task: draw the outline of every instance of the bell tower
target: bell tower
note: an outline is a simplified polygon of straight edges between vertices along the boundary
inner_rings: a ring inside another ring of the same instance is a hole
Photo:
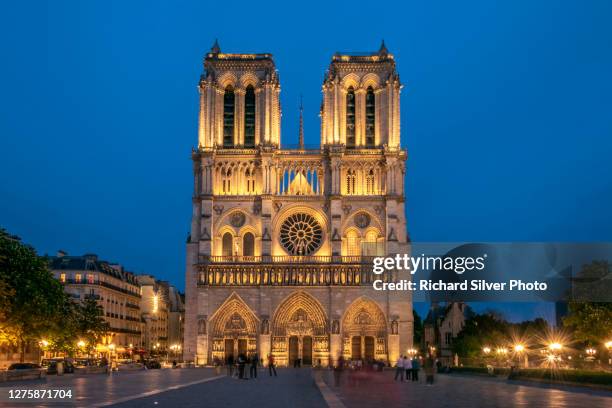
[[[217,40],[204,59],[204,71],[200,79],[198,88],[200,96],[199,127],[198,138],[199,146],[204,149],[221,148],[253,148],[260,145],[278,147],[280,143],[280,105],[279,101],[280,85],[278,75],[271,54],[230,54],[222,53]]]

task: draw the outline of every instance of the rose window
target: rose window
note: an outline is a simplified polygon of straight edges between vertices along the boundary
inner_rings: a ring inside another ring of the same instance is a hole
[[[302,213],[298,213],[290,216],[282,223],[280,230],[280,243],[289,254],[294,255],[309,255],[315,252],[321,246],[322,240],[322,228],[316,219],[310,215]]]

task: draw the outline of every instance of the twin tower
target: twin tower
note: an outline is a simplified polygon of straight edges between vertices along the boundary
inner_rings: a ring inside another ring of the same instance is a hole
[[[289,149],[281,145],[280,81],[271,54],[224,54],[216,42],[204,60],[204,72],[199,83],[200,98],[198,146],[192,153],[194,176],[193,205],[191,232],[187,243],[185,359],[204,365],[243,354],[273,355],[279,365],[291,364],[298,357],[304,364],[329,365],[342,356],[348,359],[392,361],[412,347],[412,306],[410,294],[374,291],[371,257],[408,252],[404,183],[406,152],[400,146],[400,83],[393,56],[383,44],[377,52],[362,54],[335,54],[324,79],[321,112],[321,142],[318,148],[305,148],[301,123],[299,145]],[[387,279],[409,278],[396,270]]]

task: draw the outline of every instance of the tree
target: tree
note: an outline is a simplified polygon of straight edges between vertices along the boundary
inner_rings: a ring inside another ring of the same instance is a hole
[[[472,358],[481,356],[483,346],[495,347],[493,346],[507,343],[508,339],[509,323],[502,319],[500,319],[498,315],[491,313],[476,315],[466,321],[464,327],[452,344],[453,352],[462,357],[468,357]]]
[[[103,316],[103,309],[94,298],[86,298],[83,303],[78,305],[77,330],[81,340],[82,340],[86,343],[88,351],[91,351],[95,345],[100,342],[102,337],[108,334],[110,330],[110,326]]]
[[[610,284],[610,264],[606,261],[594,261],[589,264],[584,265],[582,269],[573,280],[573,296],[574,300],[568,303],[568,315],[563,318],[563,325],[572,331],[575,340],[589,344],[596,344],[608,340],[612,329],[612,303],[600,301],[609,299],[611,289]]]
[[[53,276],[48,267],[47,261],[37,255],[33,248],[22,243],[19,238],[8,234],[4,229],[0,229],[0,286],[1,290],[11,295],[2,297],[0,304],[0,341],[19,347],[20,361],[24,362],[26,345],[32,342],[39,341],[43,335],[48,334],[55,324],[55,320],[64,303],[65,297],[61,284]]]
[[[597,344],[608,339],[612,330],[612,303],[571,302],[570,301],[568,309],[569,313],[563,320],[563,325],[571,330],[575,340],[589,344]]]

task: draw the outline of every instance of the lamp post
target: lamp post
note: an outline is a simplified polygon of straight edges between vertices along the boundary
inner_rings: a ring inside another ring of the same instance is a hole
[[[520,365],[521,355],[525,356],[524,357],[524,368],[528,368],[529,364],[528,359],[528,355],[527,355],[525,346],[519,343],[514,345],[514,352],[517,354],[519,362]]]
[[[610,340],[605,343],[605,346],[608,352],[608,364],[611,365],[612,365],[612,340]]]

